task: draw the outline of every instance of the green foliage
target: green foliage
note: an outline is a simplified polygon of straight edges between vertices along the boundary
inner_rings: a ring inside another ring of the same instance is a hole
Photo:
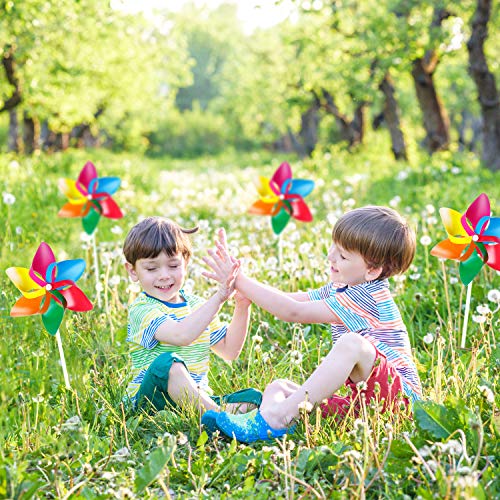
[[[218,154],[227,146],[227,133],[225,121],[221,115],[201,111],[199,106],[195,105],[193,110],[187,110],[183,112],[172,113],[163,120],[158,128],[149,138],[151,145],[150,151],[152,155],[168,155],[181,158],[186,157],[198,157],[203,155]]]

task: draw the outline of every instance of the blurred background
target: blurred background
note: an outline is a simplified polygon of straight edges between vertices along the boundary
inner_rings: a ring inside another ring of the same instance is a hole
[[[473,151],[491,171],[500,169],[500,110],[497,87],[500,60],[499,3],[484,1],[343,0],[283,1],[263,0],[190,2],[150,0],[0,0],[0,152],[13,151],[29,154],[90,147],[141,152],[152,156],[193,157],[230,150],[245,151],[264,149],[307,157],[340,146],[354,152],[368,142],[381,140],[380,154],[406,160],[415,152]]]

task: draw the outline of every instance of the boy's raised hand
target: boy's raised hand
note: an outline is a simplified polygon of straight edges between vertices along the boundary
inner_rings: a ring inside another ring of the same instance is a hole
[[[239,261],[230,257],[225,249],[220,242],[216,242],[217,250],[208,249],[209,257],[202,257],[203,261],[211,268],[212,272],[202,272],[202,275],[208,278],[216,281],[220,284],[219,291],[224,300],[230,297],[234,290],[235,281],[240,265]]]

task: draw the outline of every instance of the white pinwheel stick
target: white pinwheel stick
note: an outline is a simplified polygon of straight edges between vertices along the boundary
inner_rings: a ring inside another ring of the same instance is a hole
[[[95,234],[95,230],[92,234],[93,256],[94,266],[94,270],[96,286],[96,298],[98,307],[101,308],[101,296],[100,292],[99,269],[98,256],[96,239]]]
[[[462,330],[462,334],[460,347],[463,349],[465,348],[467,332],[468,319],[470,310],[471,295],[472,287],[472,281],[467,286],[466,300],[464,316]]]
[[[58,329],[55,335],[57,342],[60,358],[66,389],[71,390],[71,385],[70,385],[68,373],[66,364],[65,359],[61,338],[59,330]]]

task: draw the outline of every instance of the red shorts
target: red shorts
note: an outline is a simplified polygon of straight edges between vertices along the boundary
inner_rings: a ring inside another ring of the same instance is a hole
[[[401,377],[394,366],[387,360],[385,356],[376,349],[376,355],[371,374],[366,381],[357,384],[348,379],[344,385],[350,389],[350,395],[344,397],[340,396],[334,395],[325,402],[320,405],[323,417],[333,416],[344,417],[350,412],[353,416],[357,417],[361,409],[361,400],[364,400],[366,404],[373,400],[379,402],[383,402],[382,412],[398,410],[400,402],[403,402],[407,409],[409,402],[404,395],[402,381]]]

